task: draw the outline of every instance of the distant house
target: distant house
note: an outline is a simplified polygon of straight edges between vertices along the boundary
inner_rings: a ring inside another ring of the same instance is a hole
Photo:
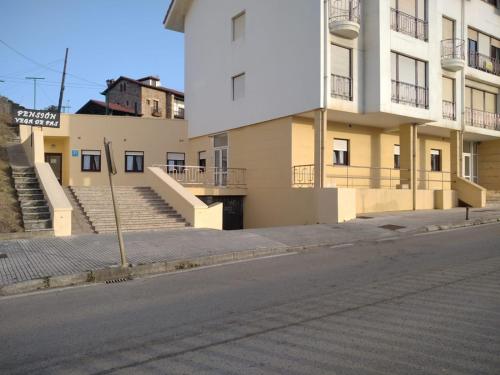
[[[90,100],[75,113],[77,114],[84,114],[105,115],[107,114],[115,116],[141,116],[128,108],[118,104],[114,103],[109,103],[107,113],[106,107],[106,103],[102,101],[96,100]]]
[[[137,80],[122,76],[117,79],[107,81],[108,88],[102,94],[106,96],[109,103],[114,103],[139,116],[146,118],[155,117],[153,118],[184,119],[184,93],[161,86],[159,77],[153,76],[144,77]]]

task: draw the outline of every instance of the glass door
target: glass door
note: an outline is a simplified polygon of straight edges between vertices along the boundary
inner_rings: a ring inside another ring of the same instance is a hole
[[[227,186],[228,163],[227,160],[228,150],[226,146],[222,148],[216,148],[214,157],[215,165],[215,186]]]
[[[45,153],[45,162],[49,164],[51,167],[59,183],[62,184],[62,154],[58,153]]]

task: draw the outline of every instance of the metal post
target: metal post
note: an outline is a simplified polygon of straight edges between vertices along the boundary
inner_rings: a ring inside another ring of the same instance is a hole
[[[466,206],[466,219],[468,222],[469,218],[469,206]]]
[[[111,192],[116,224],[117,229],[117,233],[120,251],[121,267],[125,268],[129,266],[126,257],[124,243],[121,228],[121,224],[119,212],[116,199],[114,192],[114,187],[112,179],[112,175],[117,174],[115,165],[111,146],[111,142],[108,142],[104,137],[104,142],[105,148],[108,167],[108,172]]]

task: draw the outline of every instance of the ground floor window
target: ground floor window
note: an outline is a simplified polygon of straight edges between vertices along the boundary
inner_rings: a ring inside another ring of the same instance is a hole
[[[82,150],[81,155],[81,170],[85,172],[101,172],[101,151],[97,150]]]
[[[198,155],[198,166],[200,167],[200,171],[203,172],[205,171],[206,167],[207,156],[207,152],[205,151],[200,151]]]
[[[394,145],[394,169],[400,169],[400,145],[396,145],[398,144]]]
[[[334,153],[333,157],[334,161],[334,165],[343,165],[345,166],[349,165],[349,140],[343,139],[334,139]]]
[[[171,152],[167,153],[167,164],[168,172],[170,173],[177,172],[179,173],[184,171],[185,161],[185,154],[183,153],[176,153]]]
[[[143,172],[144,170],[144,152],[140,151],[126,151],[125,154],[125,172]]]
[[[431,149],[431,171],[440,171],[442,170],[441,161],[442,161],[441,154],[441,150],[433,149]]]

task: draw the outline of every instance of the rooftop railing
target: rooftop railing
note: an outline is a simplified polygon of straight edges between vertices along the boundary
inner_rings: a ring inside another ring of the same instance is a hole
[[[334,97],[350,101],[353,99],[352,92],[352,80],[350,77],[346,77],[338,75],[332,74],[331,77],[331,91],[332,97]]]
[[[479,53],[469,52],[468,57],[468,65],[473,68],[497,75],[500,75],[500,61],[492,57],[485,55]]]
[[[164,170],[168,175],[181,184],[187,186],[214,187],[241,188],[246,188],[246,169],[240,168],[224,168],[197,166],[161,165],[154,165]]]
[[[426,21],[393,8],[391,8],[391,29],[405,34],[421,40],[428,41],[428,22]]]
[[[500,131],[500,114],[479,110],[469,108],[465,108],[465,120],[466,124],[471,126]]]
[[[410,105],[415,107],[422,108],[428,108],[429,101],[428,98],[428,89],[425,87],[423,87],[413,84],[392,80],[392,102],[400,104]]]

